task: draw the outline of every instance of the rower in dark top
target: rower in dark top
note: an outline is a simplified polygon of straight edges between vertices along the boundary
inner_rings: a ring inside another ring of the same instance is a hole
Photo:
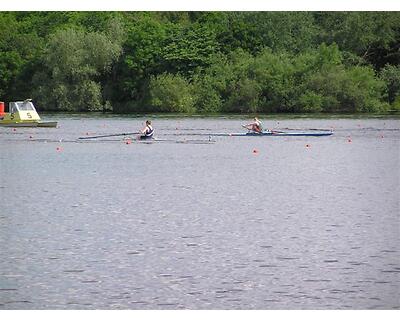
[[[146,125],[141,131],[140,130],[141,134],[139,137],[140,140],[151,139],[153,138],[154,129],[153,128],[150,120],[148,120],[146,121]]]

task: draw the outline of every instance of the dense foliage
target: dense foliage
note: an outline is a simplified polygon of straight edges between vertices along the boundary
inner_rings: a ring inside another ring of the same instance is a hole
[[[400,13],[396,12],[0,12],[0,101],[13,101],[32,97],[39,110],[73,111],[158,112],[212,113],[219,112],[251,113],[294,112],[384,112],[390,110],[400,110]]]

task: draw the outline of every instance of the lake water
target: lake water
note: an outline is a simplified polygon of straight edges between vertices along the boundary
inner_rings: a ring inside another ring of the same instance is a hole
[[[400,120],[387,118],[373,119],[264,119],[265,128],[334,129],[334,135],[326,137],[219,137],[208,143],[208,136],[181,136],[176,134],[199,132],[239,132],[246,118],[153,118],[157,138],[165,140],[186,140],[128,144],[113,136],[112,141],[72,142],[81,136],[137,131],[143,124],[144,118],[106,117],[49,116],[48,120],[59,120],[59,128],[0,128],[0,309],[400,309],[400,204]]]

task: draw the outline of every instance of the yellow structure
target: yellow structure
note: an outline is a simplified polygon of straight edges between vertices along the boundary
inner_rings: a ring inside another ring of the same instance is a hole
[[[0,115],[0,126],[15,127],[56,127],[58,122],[42,122],[40,117],[37,112],[33,104],[29,98],[27,100],[9,103],[9,112],[2,115]]]

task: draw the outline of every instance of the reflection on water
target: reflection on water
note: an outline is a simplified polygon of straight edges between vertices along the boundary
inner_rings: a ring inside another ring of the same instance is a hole
[[[0,309],[399,309],[399,256],[400,132],[398,119],[304,119],[264,120],[266,128],[335,129],[332,137],[216,137],[214,143],[191,143],[188,137],[171,135],[188,132],[240,132],[241,119],[189,118],[153,119],[158,138],[168,140],[162,143],[125,143],[119,138],[103,142],[74,142],[78,136],[137,131],[145,118],[100,117],[93,118],[62,117],[58,129],[34,128],[0,128],[0,188],[2,203],[0,214]]]

